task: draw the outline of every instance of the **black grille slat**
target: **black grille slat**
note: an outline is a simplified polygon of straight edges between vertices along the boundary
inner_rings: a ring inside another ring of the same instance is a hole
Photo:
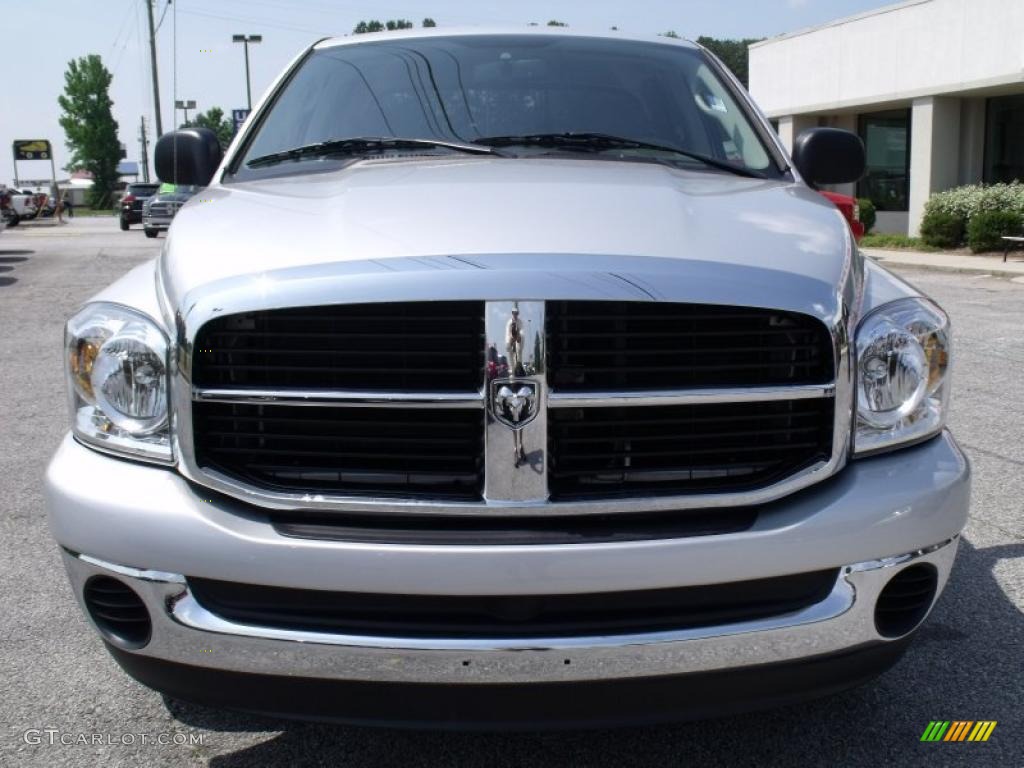
[[[748,453],[756,453],[760,454],[797,449],[816,447],[818,442],[806,442],[775,446],[725,446],[714,448],[686,449],[686,456],[709,456],[719,454],[733,456]],[[571,461],[601,460],[611,458],[618,458],[624,455],[621,451],[611,451],[607,452],[591,452],[584,456],[563,456],[559,459],[561,464]],[[631,446],[628,454],[632,459],[643,458],[678,457],[680,450],[664,450],[660,451],[644,450],[637,450]]]
[[[481,494],[483,463],[483,413],[476,410],[375,409],[352,407],[316,407],[198,402],[193,404],[194,435],[197,463],[244,481],[276,490],[364,495],[424,496],[476,501]],[[350,450],[355,446],[367,446],[366,450]]]
[[[654,389],[814,384],[830,382],[834,376],[829,330],[819,321],[807,315],[765,309],[642,302],[561,301],[547,303],[548,380],[555,391],[631,391]]]
[[[629,495],[731,492],[760,487],[777,481],[831,455],[833,402],[831,398],[788,401],[667,406],[553,409],[549,414],[549,487],[555,500]],[[719,417],[724,428],[714,429]]]
[[[773,429],[734,431],[721,431],[714,434],[719,438],[759,437],[765,435],[787,435],[804,433],[808,434],[817,433],[819,429],[816,425],[811,427],[786,429]],[[587,443],[598,443],[607,442],[607,437],[575,437],[571,438],[562,438],[562,443],[566,444]],[[648,438],[639,436],[631,438],[634,442],[676,442],[676,438]]]
[[[199,387],[243,389],[251,388],[394,391],[421,392],[450,391],[477,392],[482,385],[484,367],[483,302],[416,302],[412,303],[361,304],[267,310],[218,318],[201,327],[194,346],[193,381]]]
[[[673,373],[683,375],[688,374],[737,372],[770,369],[783,369],[788,370],[810,368],[817,364],[804,362],[767,362],[763,363],[739,364],[724,364],[720,365],[710,364],[678,365],[673,366],[665,365],[651,365],[643,366],[632,364],[628,366],[621,365],[605,366],[585,366],[585,375],[591,376],[595,374],[607,373],[629,375],[638,378],[648,375]]]
[[[474,595],[458,596],[350,593],[263,586],[193,578],[188,579],[190,589],[201,605],[219,616],[245,624],[301,630],[398,637],[445,637],[512,638],[601,635],[666,631],[747,621],[799,611],[826,598],[838,577],[837,568],[806,573],[742,582],[609,593],[530,595]]]
[[[413,438],[403,437],[405,444],[416,443],[434,446],[439,445],[465,445],[464,439],[456,438]],[[261,439],[266,437],[266,433],[256,432],[237,432],[208,430],[207,434],[212,437],[219,438],[227,437]],[[300,434],[292,435],[277,433],[274,438],[281,440],[299,440],[308,442],[327,441],[336,439],[332,436],[326,435]],[[345,439],[347,444],[365,444],[369,445],[380,444],[380,435],[371,437],[361,436],[350,436]]]

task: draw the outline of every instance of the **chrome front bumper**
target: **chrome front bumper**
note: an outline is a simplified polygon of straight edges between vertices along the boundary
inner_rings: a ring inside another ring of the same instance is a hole
[[[938,573],[938,594],[946,583],[969,506],[970,466],[950,435],[946,433],[919,446],[850,463],[838,476],[761,509],[752,528],[734,533],[651,540],[540,545],[364,543],[282,536],[262,510],[224,503],[170,469],[111,458],[66,438],[49,466],[46,481],[51,530],[61,547],[77,600],[89,576],[106,573],[131,585],[144,600],[153,619],[152,640],[140,650],[120,652],[132,658],[228,672],[340,681],[498,683],[627,680],[782,663],[865,646],[894,647],[875,630],[874,611],[878,594],[892,575],[913,561],[933,563]],[[281,630],[235,624],[205,610],[189,592],[186,577],[301,589],[407,595],[550,595],[676,588],[761,579],[842,567],[829,597],[803,610],[759,621],[636,635],[544,638],[511,641],[350,636]]]
[[[872,644],[894,642],[877,634],[873,614],[878,594],[894,574],[914,563],[932,563],[939,573],[936,600],[946,583],[956,554],[958,536],[915,552],[844,566],[831,592],[824,600],[800,611],[756,621],[648,634],[492,640],[467,638],[431,639],[342,635],[244,625],[228,621],[206,610],[191,594],[184,575],[125,567],[65,551],[63,559],[79,602],[85,582],[94,575],[112,576],[131,586],[144,601],[153,620],[152,640],[136,654],[183,664],[247,673],[333,680],[420,683],[527,683],[625,679],[742,668],[802,659]]]

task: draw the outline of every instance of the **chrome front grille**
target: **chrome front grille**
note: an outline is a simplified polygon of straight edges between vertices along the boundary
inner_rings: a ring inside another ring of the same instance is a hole
[[[161,202],[150,204],[148,211],[150,216],[163,217],[172,217],[181,206],[181,204]]]
[[[845,457],[846,427],[836,406],[838,373],[846,350],[820,320],[794,312],[662,302],[457,301],[355,304],[266,310],[217,316],[200,327],[192,347],[184,465],[195,479],[221,491],[278,509],[521,515],[598,513],[747,505],[770,500],[826,477]]]

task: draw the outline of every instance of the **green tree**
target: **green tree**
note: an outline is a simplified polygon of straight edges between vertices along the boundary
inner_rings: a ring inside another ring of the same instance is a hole
[[[661,34],[661,36],[667,37],[665,38],[680,39],[680,35],[673,30],[669,30]]]
[[[121,156],[117,132],[119,127],[112,114],[112,102],[109,92],[112,76],[103,64],[100,56],[93,54],[69,61],[65,76],[64,93],[57,98],[62,111],[59,122],[65,134],[67,146],[71,154],[67,170],[80,169],[91,172],[94,182],[90,194],[90,206],[100,209],[109,207],[118,178],[117,169]]]
[[[383,31],[385,28],[383,23],[377,20],[373,20],[369,21],[360,21],[353,30],[355,34],[360,34],[378,32]]]
[[[378,20],[360,21],[353,30],[353,34],[359,34],[379,32],[387,30],[392,31],[404,29],[410,29],[414,27],[413,23],[405,19],[400,19],[396,20],[389,20],[382,22]],[[428,26],[425,22],[423,26]]]
[[[552,27],[565,27],[569,26],[568,24],[557,20],[550,20],[547,24],[547,26]]]
[[[432,28],[437,26],[436,22],[432,18],[428,17],[423,19],[422,27],[427,28]]]
[[[193,126],[207,128],[215,132],[223,150],[227,147],[234,135],[234,123],[229,119],[225,118],[224,110],[218,107],[212,107],[205,112],[197,114],[191,121],[182,124],[182,128]]]
[[[745,88],[749,86],[748,45],[761,41],[757,38],[736,40],[730,39],[717,39],[705,36],[697,37],[697,43],[705,47],[717,56],[742,84]]]

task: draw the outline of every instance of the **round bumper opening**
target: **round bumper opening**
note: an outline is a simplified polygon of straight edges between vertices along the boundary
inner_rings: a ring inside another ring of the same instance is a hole
[[[880,593],[876,604],[875,615],[876,628],[879,634],[887,638],[895,638],[905,635],[918,626],[927,614],[935,597],[938,585],[938,570],[929,563],[921,563],[905,568],[892,577]]]
[[[94,576],[87,581],[83,589],[83,599],[87,610],[95,625],[106,640],[117,647],[129,650],[138,650],[149,643],[152,632],[152,621],[144,602],[134,590],[119,580],[105,576]]]

